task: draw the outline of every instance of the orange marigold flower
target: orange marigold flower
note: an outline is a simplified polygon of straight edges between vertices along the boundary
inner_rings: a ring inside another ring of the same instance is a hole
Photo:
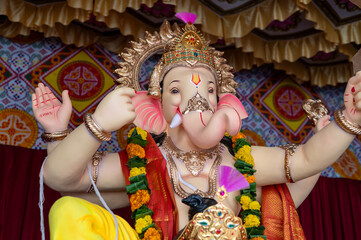
[[[232,142],[235,143],[237,139],[243,138],[247,138],[246,137],[243,133],[239,132],[240,133],[236,133],[238,134],[232,137]]]
[[[139,208],[144,204],[146,204],[149,202],[150,198],[149,192],[146,190],[138,190],[138,191],[130,196],[130,198],[131,210],[133,211]]]
[[[253,237],[255,238],[251,238],[250,240],[265,240],[261,237]]]
[[[251,175],[246,178],[246,179],[249,184],[252,183],[256,182],[255,181],[255,177],[252,175]]]
[[[129,159],[135,156],[137,156],[141,158],[144,158],[145,156],[145,152],[144,147],[143,149],[140,145],[131,143],[127,145],[126,150],[128,154]]]
[[[154,228],[148,228],[144,235],[144,238],[141,240],[161,240],[161,235],[158,230],[157,230]]]

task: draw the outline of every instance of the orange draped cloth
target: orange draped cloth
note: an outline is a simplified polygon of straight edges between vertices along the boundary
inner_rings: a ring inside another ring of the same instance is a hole
[[[286,184],[280,184],[278,185],[274,185],[266,186],[262,187],[262,223],[266,229],[264,234],[266,235],[268,240],[306,240],[299,218],[297,211],[290,193]]]
[[[155,212],[152,217],[157,226],[162,229],[163,239],[167,240],[171,240],[178,234],[178,213],[173,192],[173,190],[168,173],[165,159],[151,136],[148,133],[147,139],[148,143],[145,148],[146,156],[145,156],[148,161],[146,167],[148,186],[151,191],[151,197],[149,202],[146,206]],[[126,151],[119,152],[123,174],[127,185],[129,184],[129,169],[127,165],[128,157]]]

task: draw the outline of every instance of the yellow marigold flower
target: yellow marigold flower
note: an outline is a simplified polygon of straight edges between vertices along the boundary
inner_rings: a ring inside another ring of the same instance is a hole
[[[247,138],[246,137],[243,133],[239,132],[240,133],[236,133],[238,134],[232,137],[232,142],[235,143],[237,139],[243,138]]]
[[[128,138],[131,137],[131,136],[135,129],[136,129],[138,134],[142,136],[140,137],[144,140],[148,139],[147,138],[147,135],[148,133],[142,129],[138,127],[134,128],[133,128],[129,131],[128,135]]]
[[[158,230],[155,230],[157,229],[150,227],[152,228],[148,228],[144,235],[144,238],[141,240],[161,240],[161,235]]]
[[[242,206],[243,211],[244,210],[247,210],[249,207],[249,203],[252,201],[250,197],[248,196],[241,196],[240,202]]]
[[[150,215],[145,216],[144,218],[140,218],[136,220],[135,226],[136,232],[140,234],[141,232],[142,234],[142,229],[150,225],[151,223],[152,225],[152,219]]]
[[[254,210],[260,210],[261,206],[259,203],[260,202],[254,201],[252,201],[249,205],[249,209]]]
[[[135,156],[137,156],[141,158],[144,158],[145,156],[145,152],[144,147],[143,149],[140,145],[131,143],[127,145],[126,150],[128,154],[129,159]]]
[[[227,133],[229,132],[225,132],[225,136],[228,137],[229,137],[231,136]]]
[[[260,224],[260,222],[259,218],[255,215],[249,214],[251,215],[249,215],[243,220],[245,221],[244,226],[245,228],[254,227],[258,227]]]
[[[254,161],[252,155],[244,155],[241,160],[245,161],[247,163],[252,165],[253,167],[254,165]]]
[[[141,168],[135,167],[131,169],[130,172],[129,178],[140,175],[141,174],[146,174],[146,168],[144,167],[139,167]]]
[[[248,145],[245,145],[239,149],[235,155],[235,158],[239,159],[243,159],[243,156],[248,155],[250,155],[251,149],[252,148]]]
[[[130,196],[130,198],[131,210],[133,211],[139,208],[144,204],[146,204],[149,202],[150,198],[149,192],[146,190],[138,190],[138,191]]]

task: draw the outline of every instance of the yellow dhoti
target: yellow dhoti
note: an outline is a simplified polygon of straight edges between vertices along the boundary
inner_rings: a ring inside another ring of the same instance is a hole
[[[49,215],[50,239],[55,240],[81,239],[92,240],[109,239],[111,240],[116,238],[116,232],[114,220],[112,214],[98,205],[89,202],[79,198],[71,197],[63,197],[55,202],[50,211]],[[139,238],[136,232],[125,220],[118,216],[116,216],[118,223],[118,240],[135,240]]]

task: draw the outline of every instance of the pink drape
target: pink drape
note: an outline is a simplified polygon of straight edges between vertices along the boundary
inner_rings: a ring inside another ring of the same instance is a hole
[[[34,150],[18,147],[4,145],[0,145],[0,239],[12,240],[27,239],[25,240],[41,239],[40,226],[40,218],[38,205],[39,189],[39,180],[38,176],[41,165],[46,155],[46,151],[42,150]],[[315,188],[298,210],[304,230],[307,239],[327,240],[338,239],[359,239],[361,236],[361,182],[347,179],[340,179],[320,178]],[[53,202],[61,195],[45,186],[45,201],[44,205],[45,215],[45,224],[47,229],[47,214]],[[130,209],[118,209],[116,213],[125,217],[130,215]]]

